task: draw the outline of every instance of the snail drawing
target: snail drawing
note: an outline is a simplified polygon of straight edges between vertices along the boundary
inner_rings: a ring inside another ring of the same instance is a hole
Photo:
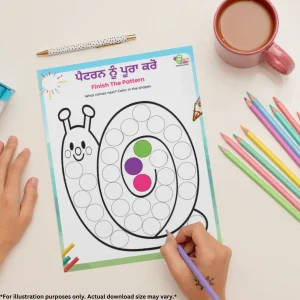
[[[187,131],[181,122],[169,109],[155,102],[143,101],[127,105],[114,114],[106,126],[99,142],[91,131],[91,123],[96,111],[89,105],[83,106],[82,110],[84,118],[83,125],[71,126],[70,120],[71,112],[68,108],[61,109],[58,116],[64,127],[65,133],[62,142],[62,170],[69,199],[80,221],[94,238],[109,247],[125,251],[141,251],[158,249],[165,242],[166,230],[174,233],[187,223],[192,216],[201,215],[207,229],[207,219],[203,213],[195,209],[196,204],[199,199],[199,186],[200,182],[198,162],[192,141]]]

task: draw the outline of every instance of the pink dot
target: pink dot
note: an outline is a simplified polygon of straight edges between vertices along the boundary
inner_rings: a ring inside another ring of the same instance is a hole
[[[134,178],[133,184],[136,190],[138,190],[140,192],[144,192],[148,190],[151,186],[151,179],[148,175],[142,174],[140,174]]]

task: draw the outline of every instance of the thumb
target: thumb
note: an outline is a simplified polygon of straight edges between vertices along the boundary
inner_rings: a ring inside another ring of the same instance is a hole
[[[160,249],[161,253],[165,260],[171,273],[175,279],[183,272],[185,272],[188,268],[178,252],[177,247],[178,244],[175,238],[171,233],[167,232],[167,239],[165,244]]]

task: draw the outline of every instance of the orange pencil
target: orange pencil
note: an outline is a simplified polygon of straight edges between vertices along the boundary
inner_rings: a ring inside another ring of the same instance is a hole
[[[287,109],[284,104],[275,97],[273,97],[273,99],[279,109],[289,122],[292,125],[299,135],[300,135],[300,126],[298,122],[295,119],[290,113]],[[299,116],[299,112],[298,115],[299,119],[300,118]]]

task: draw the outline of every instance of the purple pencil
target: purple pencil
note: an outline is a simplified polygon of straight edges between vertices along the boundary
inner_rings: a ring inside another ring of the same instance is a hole
[[[284,140],[272,126],[262,114],[255,105],[254,105],[245,97],[244,99],[250,109],[261,122],[271,134],[283,148],[287,153],[295,162],[297,165],[298,166],[300,167],[300,159],[289,146]]]
[[[220,299],[212,288],[204,277],[199,270],[195,265],[188,255],[186,253],[182,247],[178,244],[177,247],[179,253],[182,258],[195,276],[198,280],[199,282],[204,288],[213,300],[220,300]]]

